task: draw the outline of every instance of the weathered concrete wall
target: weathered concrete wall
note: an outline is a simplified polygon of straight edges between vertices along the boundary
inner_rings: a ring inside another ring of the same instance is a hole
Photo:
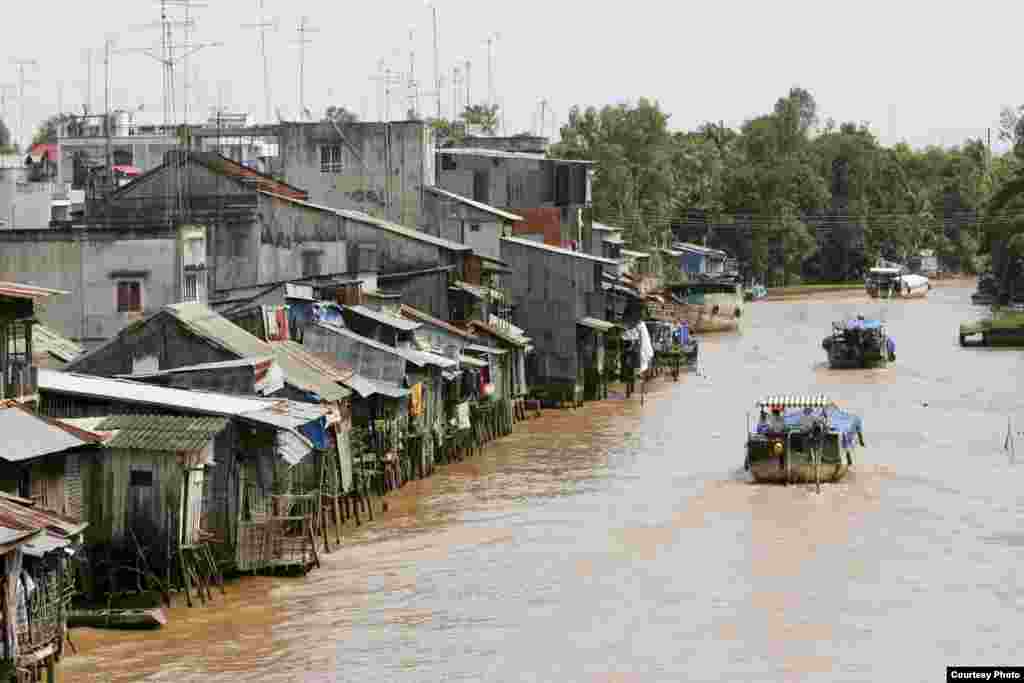
[[[111,151],[119,160],[125,160],[145,173],[161,165],[165,153],[177,148],[177,139],[161,136],[147,136],[120,136],[112,138]],[[76,155],[89,162],[104,166],[106,154],[106,139],[102,137],[83,137],[81,138],[61,138],[58,142],[58,174],[57,178],[60,183],[74,183],[74,159]],[[120,159],[123,154],[127,159]]]
[[[313,275],[349,272],[344,231],[344,218],[335,214],[261,195],[258,209],[259,233],[259,263],[256,281],[260,283],[271,283]],[[312,266],[313,270],[306,272],[305,266]]]
[[[102,230],[81,230],[48,229],[0,231],[0,279],[27,283],[69,291],[68,295],[54,297],[39,316],[43,322],[68,338],[93,340],[110,338],[126,325],[179,300],[180,284],[176,235],[171,232],[110,232]],[[118,313],[117,308],[117,284],[119,280],[138,281],[141,285],[142,313]]]
[[[447,320],[450,314],[448,290],[448,279],[449,275],[447,271],[437,271],[409,277],[395,278],[379,278],[379,287],[386,291],[399,293],[403,303],[418,309],[438,319]]]
[[[422,186],[434,184],[434,139],[431,129],[423,122],[412,121],[386,124],[373,122],[350,124],[341,127],[347,145],[330,123],[290,123],[279,126],[280,160],[286,181],[309,192],[310,201],[332,207],[359,210],[409,226],[416,226],[422,206]],[[342,166],[339,170],[321,171],[321,148],[325,146],[340,146]],[[390,159],[388,152],[390,131]],[[387,203],[390,191],[390,209]]]
[[[536,348],[535,374],[530,383],[574,382],[578,373],[577,336],[577,320],[588,315],[602,316],[604,309],[600,281],[602,265],[591,260],[503,240],[501,256],[514,271],[503,276],[503,282],[510,292],[516,311],[513,322],[533,338]]]
[[[430,234],[471,246],[475,253],[496,258],[500,257],[500,238],[504,233],[504,222],[491,213],[478,209],[463,202],[429,192],[425,193],[421,227]],[[477,226],[479,230],[474,230],[472,226]]]

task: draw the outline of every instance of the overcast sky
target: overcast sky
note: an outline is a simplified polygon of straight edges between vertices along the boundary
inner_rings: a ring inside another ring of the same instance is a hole
[[[493,61],[496,100],[504,103],[506,133],[539,129],[540,100],[549,100],[547,133],[554,136],[572,104],[597,106],[648,97],[659,100],[674,129],[691,129],[708,119],[734,126],[767,111],[793,84],[809,89],[816,99],[822,119],[866,121],[884,143],[954,145],[992,129],[993,146],[998,152],[995,131],[1001,106],[1024,104],[1024,90],[1012,84],[1019,59],[1018,41],[1024,4],[1005,0],[942,3],[902,0],[747,2],[585,2],[581,0],[522,0],[500,3],[436,0],[443,88],[442,113],[449,116],[453,107],[452,67],[471,60],[470,96],[476,103],[488,98],[488,36],[498,32]],[[267,17],[279,19],[279,31],[267,33],[272,102],[289,119],[299,112],[297,26],[302,14],[320,31],[308,34],[305,73],[306,106],[318,117],[329,103],[346,106],[365,119],[378,119],[383,105],[380,81],[373,80],[382,58],[396,71],[409,72],[409,29],[414,30],[415,74],[425,90],[434,90],[432,13],[424,0],[377,0],[365,3],[312,0],[265,0]],[[137,27],[160,20],[160,0],[102,0],[93,4],[59,0],[48,3],[13,2],[3,11],[13,27],[0,43],[0,83],[18,84],[17,59],[37,59],[38,69],[28,68],[25,104],[27,127],[62,107],[79,111],[88,97],[86,48],[97,48],[92,90],[94,108],[103,103],[102,45],[108,34],[117,34],[117,48],[159,47],[159,29]],[[219,102],[264,120],[263,73],[258,31],[240,27],[260,20],[259,0],[195,0],[195,42],[221,42],[224,46],[204,48],[192,58],[192,107],[204,113]],[[111,106],[161,112],[161,66],[141,53],[114,54],[111,69]],[[8,92],[6,119],[18,127],[19,107]],[[391,104],[392,119],[409,108],[399,92]],[[419,110],[433,116],[437,101],[424,96]],[[458,104],[466,100],[463,82]]]

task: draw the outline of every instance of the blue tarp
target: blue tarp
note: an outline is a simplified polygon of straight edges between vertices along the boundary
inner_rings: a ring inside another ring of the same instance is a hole
[[[683,322],[675,329],[674,334],[675,339],[681,346],[685,346],[689,344],[690,340],[688,325],[689,323]]]
[[[299,431],[311,441],[317,449],[328,449],[327,428],[326,417],[322,417],[317,420],[308,423],[299,427]]]
[[[895,354],[895,343],[893,337],[887,337],[887,350],[890,356]]]
[[[862,329],[880,329],[882,324],[879,320],[865,320],[853,319],[845,322],[845,330]]]
[[[820,409],[812,409],[813,416],[820,416],[826,411],[829,419],[829,429],[840,433],[843,448],[848,448],[852,446],[857,434],[862,432],[863,426],[862,419],[856,415],[837,409],[831,409],[827,411]],[[801,408],[783,410],[783,420],[786,428],[798,428],[805,409]],[[756,432],[761,433],[767,431],[767,425],[758,424]]]

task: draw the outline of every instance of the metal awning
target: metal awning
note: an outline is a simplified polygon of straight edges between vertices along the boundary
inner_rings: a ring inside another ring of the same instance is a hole
[[[345,309],[381,324],[404,332],[414,331],[422,327],[421,323],[411,321],[405,318],[379,312],[362,305],[355,306],[345,306]]]
[[[585,317],[577,320],[577,324],[601,332],[607,332],[614,328],[614,324],[600,319],[589,317]]]
[[[474,344],[465,346],[463,350],[467,351],[492,355],[503,355],[509,352],[507,349],[500,349]]]
[[[473,367],[480,368],[488,367],[489,365],[487,362],[470,356],[460,355],[460,362],[461,364]]]

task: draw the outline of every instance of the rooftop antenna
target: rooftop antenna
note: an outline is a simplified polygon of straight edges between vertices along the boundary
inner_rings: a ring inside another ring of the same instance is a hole
[[[466,99],[465,104],[467,108],[472,105],[471,93],[471,61],[467,59],[464,64],[465,68],[466,88]]]
[[[488,106],[493,107],[495,103],[494,74],[494,56],[493,52],[494,44],[501,38],[500,33],[496,32],[487,38],[486,42],[488,53]]]
[[[451,85],[452,83],[452,120],[458,119],[459,109],[459,101],[461,82],[461,72],[459,66],[457,65],[453,67]]]
[[[436,115],[437,119],[441,119],[442,79],[440,72],[439,59],[438,32],[437,8],[434,0],[424,0],[426,6],[431,9],[433,22],[433,33],[434,85],[436,93]]]
[[[369,79],[380,82],[382,88],[383,100],[378,102],[378,117],[383,117],[382,120],[386,122],[390,120],[390,108],[392,87],[401,85],[403,83],[401,75],[393,71],[383,58],[378,61],[378,75]]]
[[[544,137],[546,132],[547,122],[546,114],[547,112],[548,100],[545,98],[540,101],[540,127],[539,136]]]
[[[319,28],[309,26],[309,17],[302,15],[297,30],[299,37],[294,43],[298,45],[300,50],[299,59],[299,111],[301,117],[306,110],[304,88],[304,69],[306,45],[310,44],[312,41],[306,38],[306,34],[318,32]]]
[[[415,78],[415,68],[414,29],[410,26],[409,33],[409,39],[410,43],[409,52],[410,69],[407,83],[410,106],[410,114],[409,118],[415,118],[418,108],[418,95],[417,90],[418,84]]]
[[[26,147],[31,140],[30,133],[26,139],[25,126],[25,89],[27,85],[37,85],[38,81],[26,79],[25,71],[27,67],[32,67],[34,71],[38,69],[38,62],[34,59],[12,59],[11,62],[17,67],[18,75],[19,126],[20,134]]]
[[[260,48],[263,64],[265,119],[267,123],[272,123],[271,95],[269,69],[268,59],[266,49],[266,33],[268,29],[276,32],[279,28],[279,21],[276,16],[272,20],[268,20],[264,12],[265,0],[259,0],[260,22],[253,24],[243,24],[242,28],[258,29],[260,33]]]

